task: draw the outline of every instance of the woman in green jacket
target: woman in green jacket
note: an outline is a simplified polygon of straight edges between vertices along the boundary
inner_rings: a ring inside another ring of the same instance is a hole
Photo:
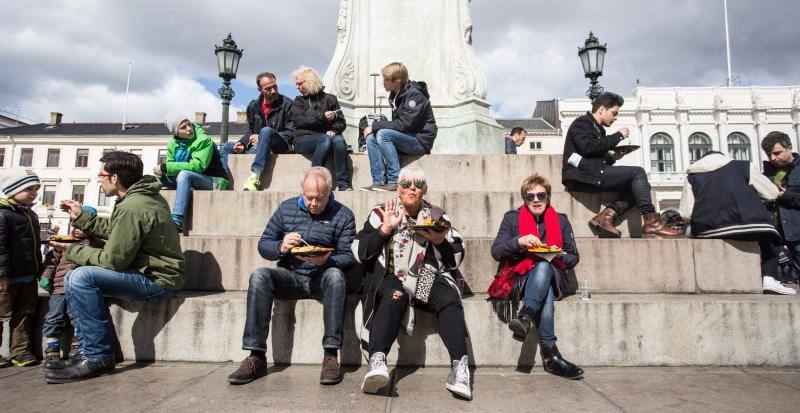
[[[166,126],[173,133],[173,138],[168,144],[166,161],[156,166],[153,171],[165,187],[176,190],[176,195],[172,211],[172,218],[179,232],[183,232],[183,222],[186,208],[192,189],[204,190],[221,189],[227,189],[228,185],[227,174],[222,165],[220,154],[216,145],[199,124],[194,124],[186,117],[179,116],[166,121]]]

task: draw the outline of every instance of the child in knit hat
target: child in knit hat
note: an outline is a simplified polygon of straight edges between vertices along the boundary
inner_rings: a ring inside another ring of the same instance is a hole
[[[33,325],[37,301],[37,281],[42,269],[42,258],[40,250],[40,229],[38,217],[31,208],[37,199],[40,180],[36,174],[23,168],[12,168],[0,173],[0,189],[3,193],[0,199],[0,261],[0,317],[0,337],[2,337],[2,322],[9,322],[11,333],[8,359],[0,356],[0,367],[7,367],[11,365],[26,366],[37,364],[38,360],[30,353],[29,333]]]

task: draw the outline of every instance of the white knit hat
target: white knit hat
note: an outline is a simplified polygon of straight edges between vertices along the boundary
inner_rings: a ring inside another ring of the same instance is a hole
[[[9,198],[27,188],[33,186],[40,186],[41,182],[38,176],[30,169],[14,167],[0,173],[0,190],[2,190],[4,198]]]

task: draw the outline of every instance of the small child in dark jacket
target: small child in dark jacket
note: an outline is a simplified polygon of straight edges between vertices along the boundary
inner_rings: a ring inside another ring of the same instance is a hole
[[[4,322],[9,322],[10,335],[9,358],[0,357],[0,367],[7,367],[13,365],[22,367],[37,364],[38,360],[31,354],[29,338],[30,331],[35,322],[35,314],[37,302],[37,280],[42,268],[42,258],[40,250],[40,229],[38,217],[31,208],[36,201],[40,184],[38,176],[31,171],[23,168],[12,168],[0,173],[0,189],[3,193],[0,199],[0,338]]]
[[[46,341],[45,358],[45,367],[48,368],[62,359],[60,340],[70,321],[68,313],[64,288],[64,282],[69,272],[78,266],[67,259],[64,253],[52,248],[46,255],[44,264],[45,266],[40,286],[51,294],[49,302],[49,309],[44,319],[42,334]],[[91,237],[79,229],[73,227],[71,235],[79,239],[81,244],[100,248],[103,244],[102,240]],[[77,341],[73,335],[71,350],[77,350]],[[62,355],[67,357],[67,352]]]

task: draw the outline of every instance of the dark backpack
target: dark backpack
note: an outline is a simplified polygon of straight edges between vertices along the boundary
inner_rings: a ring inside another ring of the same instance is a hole
[[[366,152],[366,138],[364,135],[364,131],[370,124],[368,121],[368,117],[372,117],[373,121],[377,120],[384,121],[388,121],[387,117],[382,114],[375,115],[371,114],[362,117],[359,122],[358,147],[360,152]]]

